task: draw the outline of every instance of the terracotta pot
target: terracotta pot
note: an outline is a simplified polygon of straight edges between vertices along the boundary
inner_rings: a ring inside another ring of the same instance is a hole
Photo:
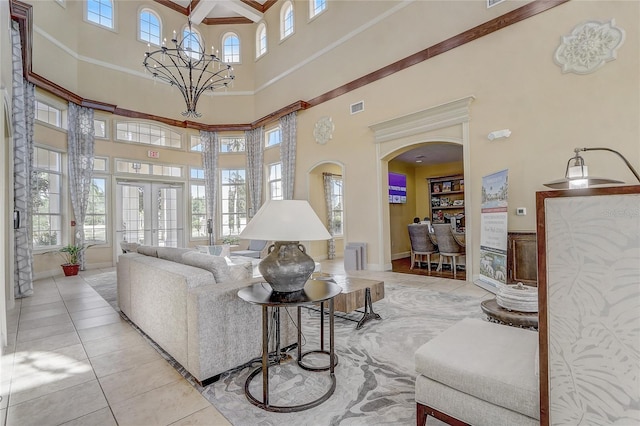
[[[76,264],[65,264],[60,266],[62,267],[65,276],[74,276],[78,274],[80,265]]]

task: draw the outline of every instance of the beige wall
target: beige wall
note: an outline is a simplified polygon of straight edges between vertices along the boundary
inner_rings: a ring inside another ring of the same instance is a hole
[[[367,242],[371,269],[388,269],[392,255],[403,249],[392,247],[391,210],[385,201],[387,162],[394,152],[407,147],[375,143],[371,125],[472,95],[469,126],[440,131],[437,136],[451,136],[446,141],[468,141],[465,183],[471,196],[466,201],[468,220],[479,225],[481,176],[509,168],[509,230],[535,230],[535,192],[546,188],[541,184],[561,176],[574,147],[605,145],[623,152],[636,167],[640,162],[639,125],[639,3],[635,1],[573,1],[559,6],[298,114],[298,147],[295,198],[313,199],[317,196],[306,175],[320,163],[343,164],[346,200],[345,241]],[[249,78],[233,94],[201,101],[202,123],[249,122],[299,99],[307,100],[372,71],[523,4],[519,2],[505,2],[487,10],[483,2],[410,2],[400,6],[400,2],[330,2],[328,11],[307,23],[305,2],[296,2],[296,34],[279,44],[277,40],[279,5],[266,13],[270,39],[268,55],[253,61],[253,25],[243,26],[243,67],[253,67]],[[133,41],[124,49],[103,31],[89,31],[93,26],[64,17],[65,26],[47,21],[40,9],[58,7],[54,2],[34,2],[35,24],[84,55],[77,59],[61,51],[50,39],[36,33],[33,70],[70,89],[77,88],[79,95],[177,119],[183,108],[180,98],[136,76],[140,43]],[[552,58],[562,36],[569,34],[576,25],[589,20],[608,21],[613,19],[627,34],[616,58],[594,73],[585,75],[563,74]],[[633,177],[614,156],[603,153],[586,153],[585,158],[593,175],[609,175],[632,183]],[[330,116],[335,124],[333,139],[323,146],[314,142],[313,127],[321,116]],[[487,141],[489,131],[511,128],[511,138]],[[474,244],[469,249],[477,258],[480,229],[475,225],[468,231]],[[52,65],[58,56],[78,65],[68,72]],[[364,100],[365,111],[350,115],[349,104]],[[178,25],[183,19],[161,9],[170,21],[166,26]],[[278,161],[277,150],[266,150],[265,163]],[[67,12],[75,19],[83,13],[68,1]],[[226,28],[205,28],[204,33],[214,38]],[[102,52],[94,47],[105,42],[109,57],[94,57]],[[187,152],[174,156],[181,161],[197,161]],[[514,216],[515,207],[527,207],[528,216]],[[93,59],[116,64],[123,70],[112,69]],[[137,2],[125,2],[128,9],[135,11]],[[138,155],[137,148],[123,148],[131,155]],[[477,274],[478,266],[473,264],[469,278]],[[123,20],[117,28],[125,36]]]

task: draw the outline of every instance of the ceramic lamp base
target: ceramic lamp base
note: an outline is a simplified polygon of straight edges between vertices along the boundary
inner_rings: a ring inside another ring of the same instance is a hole
[[[269,254],[259,263],[259,270],[264,278],[271,286],[274,292],[287,293],[294,292],[302,290],[307,281],[315,269],[315,263],[313,259],[306,254],[305,247],[297,241],[277,241],[269,247]]]

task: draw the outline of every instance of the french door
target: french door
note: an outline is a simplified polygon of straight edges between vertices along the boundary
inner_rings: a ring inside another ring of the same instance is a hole
[[[170,247],[184,246],[183,229],[183,186],[179,184],[173,184],[149,182],[117,182],[116,215],[116,240],[118,245],[121,241],[146,245]]]

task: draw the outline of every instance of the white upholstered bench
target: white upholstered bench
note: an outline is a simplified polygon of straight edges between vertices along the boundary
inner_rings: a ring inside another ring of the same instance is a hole
[[[416,350],[415,358],[416,372],[415,397],[417,405],[417,425],[423,426],[429,415],[452,425],[463,425],[518,426],[539,424],[539,378],[537,373],[538,345],[538,333],[534,331],[472,319],[464,319]]]

